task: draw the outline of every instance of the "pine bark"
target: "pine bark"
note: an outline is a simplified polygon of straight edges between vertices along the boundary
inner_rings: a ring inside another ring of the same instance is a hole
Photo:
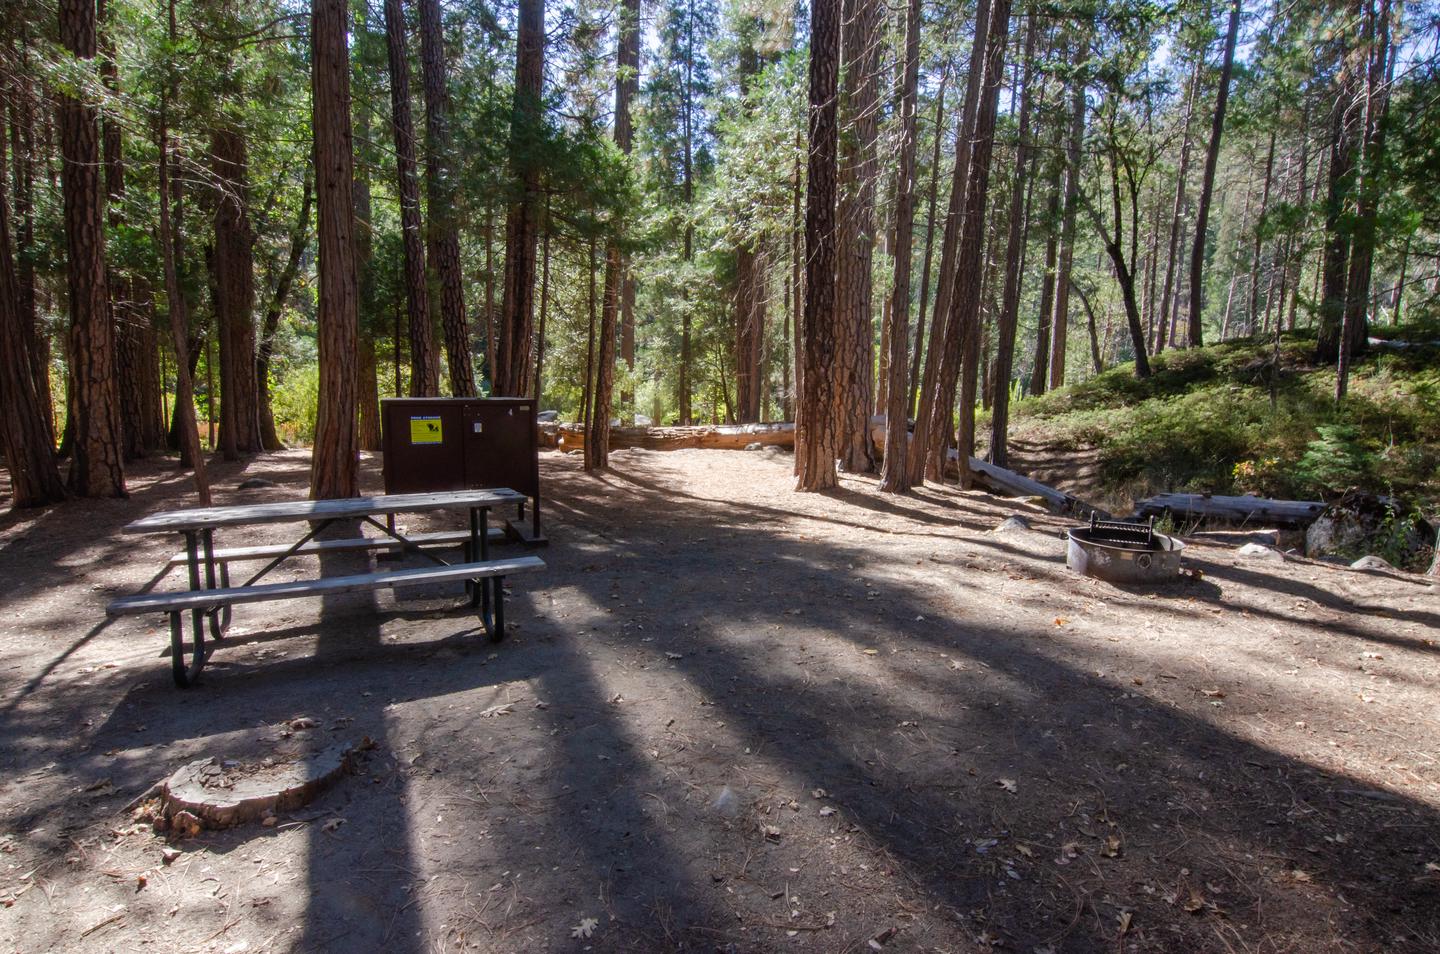
[[[1191,126],[1194,102],[1198,94],[1200,65],[1204,58],[1198,57],[1190,77],[1182,123],[1182,143],[1177,176],[1176,192],[1168,235],[1166,265],[1162,289],[1160,314],[1161,320],[1168,324],[1167,338],[1173,342],[1174,330],[1172,292],[1176,301],[1179,297],[1179,278],[1176,269],[1186,203],[1186,194],[1192,143]]]
[[[249,214],[248,151],[243,133],[232,125],[226,124],[214,129],[211,142],[211,166],[218,189],[214,215],[214,254],[213,259],[220,358],[221,398],[220,449],[228,461],[262,449],[255,375],[251,374],[256,355],[253,235]]]
[[[761,391],[763,387],[761,372],[761,349],[766,319],[764,282],[765,264],[761,250],[743,241],[736,249],[736,286],[734,299],[736,382],[736,415],[739,423],[754,423],[760,419]]]
[[[607,244],[604,293],[597,356],[595,398],[585,450],[585,469],[592,470],[608,466],[610,419],[613,391],[617,329],[629,272],[628,256],[620,246],[621,236],[612,235]],[[622,10],[616,62],[615,103],[613,138],[616,146],[626,157],[630,154],[633,141],[631,103],[638,90],[640,31],[640,0],[625,0]]]
[[[976,109],[983,80],[985,53],[991,21],[991,0],[977,0],[969,70],[957,138],[951,190],[943,234],[940,267],[922,378],[920,384],[910,455],[912,483],[923,483],[925,479],[940,480],[943,471],[932,469],[928,462],[936,457],[929,452],[933,443],[938,442],[942,449],[948,445],[951,414],[950,407],[935,408],[932,403],[949,346],[946,341],[947,321],[956,273],[956,258],[966,197]],[[942,421],[932,437],[932,419]]]
[[[457,224],[454,207],[455,190],[449,115],[450,104],[440,0],[419,0],[422,81],[426,112],[426,154],[425,171],[428,208],[427,259],[434,276],[432,307],[438,307],[445,343],[450,391],[453,396],[467,397],[476,395],[470,335],[465,309]]]
[[[56,462],[52,434],[46,418],[48,410],[37,391],[33,363],[37,356],[32,348],[26,346],[27,335],[21,314],[19,289],[14,260],[4,171],[6,150],[4,139],[0,136],[0,339],[8,343],[0,351],[0,441],[11,483],[11,500],[14,507],[39,506],[63,500],[65,492]]]
[[[352,497],[358,493],[357,441],[356,344],[358,317],[358,292],[354,236],[353,154],[349,63],[347,44],[348,9],[344,0],[314,0],[312,7],[312,124],[315,140],[319,299],[318,327],[319,393],[309,495],[314,499]]]
[[[1035,350],[1029,390],[1032,396],[1042,395],[1047,389],[1050,378],[1049,374],[1055,292],[1059,242],[1056,226],[1061,207],[1062,168],[1057,164],[1052,172],[1045,215],[1047,231]]]
[[[410,76],[402,0],[384,0],[384,11],[392,112],[392,130],[396,153],[397,194],[399,198],[403,249],[403,284],[411,359],[410,396],[415,397],[439,396],[439,358],[434,340],[426,275],[423,223],[421,215],[414,126],[411,105]]]
[[[1010,0],[998,0],[993,5],[985,58],[984,89],[976,115],[969,179],[966,189],[966,219],[957,260],[956,286],[946,339],[959,345],[959,397],[956,442],[960,487],[968,489],[972,483],[969,461],[974,449],[976,396],[982,348],[982,303],[987,201],[999,92],[1003,79],[1005,55],[1008,44]],[[945,465],[944,443],[933,440],[942,423],[932,411],[932,441],[926,469],[942,475]],[[944,409],[946,414],[955,394],[955,379],[945,374],[943,364],[934,409]]]
[[[160,246],[171,337],[176,356],[176,386],[173,425],[174,436],[182,452],[181,462],[192,467],[197,497],[201,505],[210,506],[211,496],[195,411],[193,377],[199,350],[199,342],[190,336],[188,304],[179,285],[180,255],[183,249],[178,224],[179,208],[172,209],[172,201],[179,193],[171,178],[172,146],[169,134],[169,104],[175,93],[176,81],[173,63],[167,63],[166,76],[161,96],[158,126],[157,160],[159,216],[157,242]],[[177,38],[175,0],[169,0],[167,6],[169,38],[173,48]]]
[[[907,413],[914,409],[920,388],[921,363],[924,350],[927,309],[930,294],[941,150],[944,131],[944,105],[949,73],[942,73],[937,96],[934,126],[934,137],[929,184],[925,248],[922,268],[919,304],[916,313],[916,326],[907,395]]]
[[[1050,385],[1052,389],[1063,385],[1066,366],[1069,319],[1069,301],[1080,204],[1080,184],[1083,173],[1082,152],[1085,128],[1086,106],[1084,82],[1072,79],[1070,121],[1066,145],[1066,178],[1056,276],[1051,355],[1049,361]],[[1089,34],[1083,34],[1079,40],[1073,65],[1077,69],[1082,68],[1089,56]]]
[[[988,459],[997,466],[1006,467],[1008,458],[1008,411],[1021,283],[1021,258],[1028,236],[1025,208],[1030,152],[1030,118],[1032,106],[1032,66],[1035,50],[1038,18],[1033,10],[1029,14],[1024,44],[1017,145],[1008,219],[1004,285],[997,329],[996,355],[993,376],[992,420]]]
[[[835,377],[837,317],[834,280],[837,258],[835,223],[838,129],[836,101],[842,13],[840,0],[813,0],[811,9],[808,114],[809,147],[807,165],[804,337],[802,387],[797,409],[797,491],[816,491],[836,487],[838,480],[835,463],[839,442],[837,424],[839,403]]]
[[[1369,66],[1365,80],[1363,116],[1361,129],[1355,221],[1346,287],[1346,299],[1337,360],[1336,400],[1345,397],[1352,359],[1365,349],[1368,334],[1367,307],[1369,303],[1380,193],[1377,181],[1383,156],[1385,123],[1393,74],[1394,59],[1390,52],[1390,0],[1380,0],[1378,13],[1372,0],[1367,5],[1367,46],[1369,50]]]
[[[74,397],[75,431],[69,486],[76,495],[88,497],[126,497],[122,452],[122,431],[118,388],[115,376],[115,337],[109,309],[103,214],[104,202],[100,177],[101,161],[97,108],[66,91],[56,91],[62,162],[62,183],[70,315],[70,366]],[[93,0],[61,0],[59,7],[59,38],[65,49],[77,59],[88,64],[96,57],[96,9]]]
[[[16,256],[16,305],[27,351],[32,355],[31,363],[35,378],[34,388],[41,405],[47,445],[53,447],[55,443],[54,413],[50,382],[50,340],[38,320],[33,252],[35,248],[35,223],[34,188],[37,159],[35,123],[35,101],[29,52],[30,37],[26,25],[21,24],[17,58],[20,69],[14,78],[9,101],[14,190],[13,195],[14,248]]]
[[[1238,32],[1240,0],[1232,0],[1210,139],[1198,202],[1195,228],[1196,232],[1190,260],[1190,306],[1188,347],[1203,346],[1203,270],[1208,218],[1228,99]]]
[[[109,267],[107,276],[112,322],[115,328],[116,364],[124,456],[126,461],[142,458],[164,446],[164,425],[161,408],[157,348],[151,317],[152,308],[142,303],[142,292],[149,293],[148,285],[121,268]],[[107,221],[112,232],[124,227],[125,175],[123,129],[114,115],[103,118],[102,145]],[[114,48],[109,35],[107,6],[102,0],[98,5],[99,27],[100,76],[109,96],[119,97],[120,91]]]
[[[885,408],[886,425],[880,490],[891,493],[905,493],[911,485],[908,461],[908,416],[910,397],[906,364],[911,283],[911,264],[914,226],[918,87],[922,9],[921,0],[910,0],[907,8],[903,68],[897,111],[901,124],[895,193],[894,284],[887,321],[888,358],[886,368],[888,378]]]
[[[542,93],[544,50],[544,0],[519,0],[515,91],[511,119],[510,164],[516,196],[507,212],[505,268],[494,385],[496,395],[524,395],[523,369],[528,366],[533,333],[536,248],[539,231],[539,157],[535,156],[542,122]]]
[[[853,473],[873,472],[875,464],[869,429],[873,368],[872,262],[875,230],[876,146],[879,104],[878,90],[880,6],[877,0],[844,0],[842,38],[843,81],[839,120],[846,132],[839,145],[836,301],[838,320],[836,337],[839,408],[840,468]]]

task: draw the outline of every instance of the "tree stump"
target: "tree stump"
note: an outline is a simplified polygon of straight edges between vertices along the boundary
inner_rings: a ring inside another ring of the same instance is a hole
[[[217,756],[193,761],[178,770],[158,788],[162,814],[175,830],[191,835],[200,828],[221,829],[264,820],[307,804],[341,776],[352,770],[354,757],[363,745],[334,745],[313,756],[242,763],[224,761]]]

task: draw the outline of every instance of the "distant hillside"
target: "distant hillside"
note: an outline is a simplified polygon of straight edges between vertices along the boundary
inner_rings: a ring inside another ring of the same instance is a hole
[[[1440,507],[1440,328],[1411,326],[1373,329],[1371,337],[1405,346],[1374,346],[1355,364],[1344,406],[1334,403],[1335,370],[1313,366],[1314,332],[1298,331],[1282,337],[1278,375],[1272,353],[1273,343],[1246,339],[1194,350],[1167,351],[1152,359],[1154,375],[1138,381],[1132,364],[1121,365],[1078,384],[1017,403],[1012,422],[1016,466],[1024,469],[1027,458],[1064,486],[1065,450],[1080,451],[1076,476],[1106,502],[1127,502],[1159,490],[1241,493],[1290,498],[1319,498],[1353,488],[1398,496],[1428,514]]]

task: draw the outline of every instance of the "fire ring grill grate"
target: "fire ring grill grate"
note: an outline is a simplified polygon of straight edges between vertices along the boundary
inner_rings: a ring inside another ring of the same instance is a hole
[[[1092,514],[1089,526],[1072,529],[1068,533],[1067,565],[1075,572],[1112,582],[1135,583],[1158,583],[1172,579],[1180,572],[1180,554],[1185,545],[1178,539],[1154,532],[1152,520],[1145,524],[1101,520]]]

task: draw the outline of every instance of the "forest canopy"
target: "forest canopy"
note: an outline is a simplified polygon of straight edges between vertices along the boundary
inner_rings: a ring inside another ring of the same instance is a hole
[[[199,466],[208,447],[231,459],[291,442],[315,443],[314,494],[354,492],[354,450],[379,448],[379,398],[402,395],[527,395],[586,428],[586,465],[603,467],[610,425],[799,421],[801,489],[833,484],[835,469],[878,469],[871,416],[887,418],[886,490],[941,476],[949,450],[1005,462],[1010,406],[1123,366],[1140,379],[1163,352],[1238,339],[1302,346],[1314,366],[1335,368],[1334,398],[1343,408],[1351,366],[1389,326],[1440,328],[1440,7],[1428,2],[950,2],[715,0],[359,0],[258,0],[22,0],[0,26],[4,96],[0,214],[0,304],[6,355],[0,366],[0,430],[18,504],[124,493],[124,462],[173,450]]]

